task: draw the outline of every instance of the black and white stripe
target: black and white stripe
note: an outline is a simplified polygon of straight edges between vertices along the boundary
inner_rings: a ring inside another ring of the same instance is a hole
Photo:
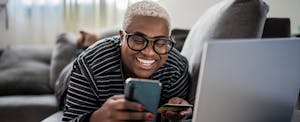
[[[63,121],[72,121],[76,122],[83,121],[88,121],[91,113],[101,107],[108,98],[114,95],[123,94],[124,90],[124,81],[122,68],[121,64],[120,45],[119,47],[120,39],[117,35],[116,37],[109,38],[99,41],[91,48],[89,48],[84,52],[75,60],[68,87],[66,103],[63,117]],[[167,62],[151,76],[151,79],[159,80],[162,84],[162,89],[161,100],[160,104],[166,103],[171,97],[178,97],[186,99],[188,92],[190,77],[188,73],[188,66],[187,61],[175,48],[169,53]]]

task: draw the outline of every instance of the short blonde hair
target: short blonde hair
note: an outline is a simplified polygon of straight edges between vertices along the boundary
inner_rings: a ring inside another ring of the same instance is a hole
[[[123,30],[127,29],[128,25],[130,25],[132,21],[132,18],[136,16],[146,16],[162,18],[162,19],[166,20],[168,29],[170,33],[171,28],[170,17],[168,11],[163,7],[159,4],[155,2],[146,0],[143,1],[137,2],[131,5],[127,10],[125,14],[124,19],[122,24],[122,28]]]

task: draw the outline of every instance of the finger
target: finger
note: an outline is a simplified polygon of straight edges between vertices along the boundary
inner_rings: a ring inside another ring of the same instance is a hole
[[[170,120],[178,120],[185,119],[191,116],[192,116],[192,109],[190,108],[185,111],[182,111],[178,113],[171,111],[166,111],[163,115]]]
[[[114,109],[119,110],[124,110],[139,111],[144,111],[145,107],[142,105],[136,102],[129,101],[124,98],[120,98],[122,99],[118,99],[116,105],[115,103]]]
[[[125,110],[140,111],[144,111],[145,107],[142,105],[138,103],[126,100],[124,95],[115,95],[111,97],[110,100],[112,100],[113,106],[112,104],[113,109],[118,110]]]
[[[189,109],[185,111],[181,111],[178,115],[180,119],[185,119],[191,116],[192,116],[192,108],[189,108]]]
[[[190,104],[185,100],[180,98],[181,100],[180,99],[180,104]]]
[[[111,99],[116,100],[120,99],[124,99],[126,97],[123,95],[115,95],[111,97]]]
[[[174,97],[170,99],[169,99],[168,103],[176,104],[180,104],[185,103],[186,105],[187,102],[185,100],[178,97]]]
[[[163,115],[168,118],[171,118],[177,115],[177,113],[172,111],[166,111],[166,113],[165,111]]]
[[[163,116],[169,120],[178,120],[179,118],[177,114],[177,113],[170,111],[165,111],[167,112],[163,113]]]
[[[135,121],[139,120],[140,121],[153,120],[155,116],[151,113],[145,112],[136,112],[120,111],[116,111],[114,115],[113,116],[114,119],[119,120],[125,121],[125,120],[129,121],[127,120]]]

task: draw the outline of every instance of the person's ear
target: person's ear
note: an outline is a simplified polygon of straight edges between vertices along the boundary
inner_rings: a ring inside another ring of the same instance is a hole
[[[123,31],[121,30],[119,31],[120,39],[120,45],[122,45],[123,41],[125,36]]]
[[[121,30],[120,29],[119,33],[121,41],[123,41],[124,37],[124,32]]]

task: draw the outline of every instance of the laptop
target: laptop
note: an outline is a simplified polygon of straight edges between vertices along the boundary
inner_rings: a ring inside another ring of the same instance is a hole
[[[275,39],[247,39],[225,40],[215,40],[206,42],[204,47],[196,95],[195,105],[193,115],[193,122],[290,122],[298,98],[300,85],[300,38],[279,38]]]

